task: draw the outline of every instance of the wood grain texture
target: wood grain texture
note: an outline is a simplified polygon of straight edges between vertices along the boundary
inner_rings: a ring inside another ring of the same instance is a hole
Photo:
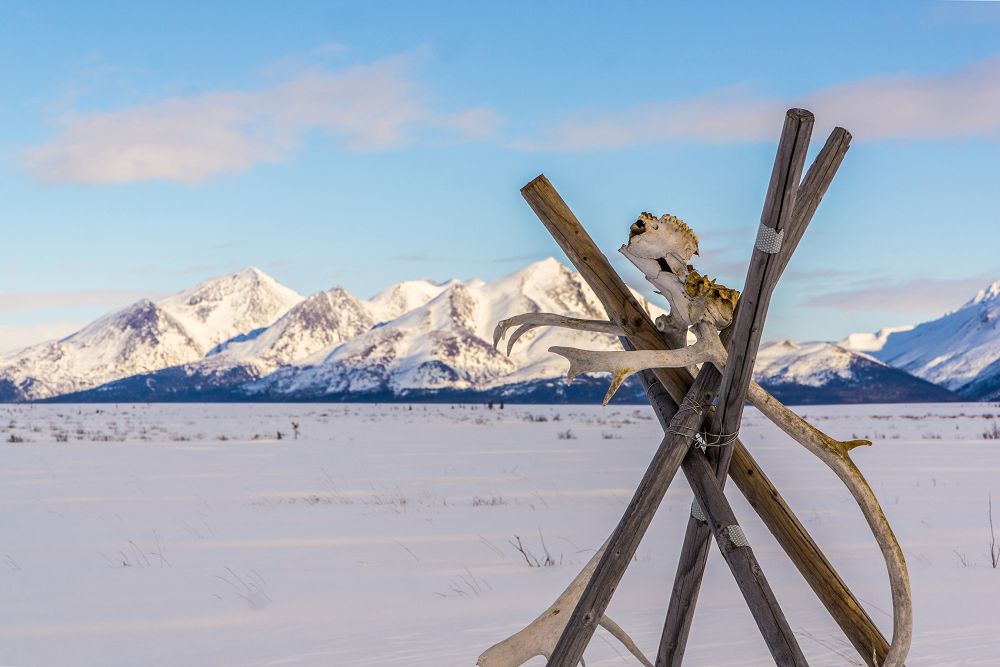
[[[584,652],[620,581],[633,558],[643,537],[675,474],[690,449],[694,434],[700,430],[704,420],[704,414],[696,408],[701,405],[710,404],[718,388],[719,378],[703,373],[696,378],[681,406],[673,415],[668,428],[622,517],[609,538],[605,550],[569,619],[547,663],[551,667],[574,667],[579,664]]]
[[[753,250],[743,290],[740,294],[727,346],[728,358],[723,375],[717,408],[713,418],[710,434],[730,434],[738,431],[769,304],[785,263],[780,256],[790,257],[808,221],[793,215],[800,180],[811,136],[814,119],[812,114],[802,109],[792,109],[787,112],[768,189],[760,225],[788,236],[778,253],[766,253],[756,246]],[[730,446],[710,450],[716,452],[732,452]],[[724,481],[726,472],[723,468],[719,481]],[[791,223],[803,228],[789,229]]]
[[[729,476],[757,513],[799,572],[866,663],[870,664],[872,656],[886,656],[890,644],[791,509],[776,488],[744,446],[736,446],[729,470]]]
[[[828,592],[820,596],[835,619],[862,654],[871,655],[860,648],[876,641],[881,648],[878,654],[883,654],[888,644],[816,543],[742,444],[736,440],[737,465],[730,470],[739,489],[748,497],[765,524],[786,550],[789,556],[814,590]],[[667,345],[655,336],[659,333],[620,280],[565,203],[545,176],[541,175],[523,188],[522,193],[581,275],[608,276],[590,282],[614,322],[625,322],[625,312],[639,313],[643,323],[636,327],[647,330],[645,338],[652,349],[668,349]],[[798,200],[813,202],[809,216],[816,207],[849,145],[850,135],[838,128],[815,161],[800,189]],[[665,428],[694,378],[685,369],[662,369],[654,375],[657,381],[648,383],[649,395]],[[631,307],[619,311],[614,303],[626,303]],[[796,209],[796,215],[802,215],[805,207],[800,204]],[[831,174],[824,181],[820,174]]]
[[[737,439],[728,475],[754,509],[803,577],[860,654],[868,661],[872,655],[884,656],[888,650],[888,642],[854,595],[748,450]],[[637,375],[662,427],[665,431],[677,407],[667,392],[649,371],[643,371]],[[710,551],[710,543],[685,539],[681,549]],[[673,585],[693,585],[700,589],[701,579],[689,584],[690,573],[679,573]],[[696,561],[682,551],[680,560],[690,562]],[[690,518],[687,530],[692,531],[698,523]],[[661,651],[660,660],[666,659]],[[681,657],[684,647],[679,647]]]
[[[739,432],[744,405],[771,296],[787,261],[780,256],[790,257],[810,220],[793,214],[814,120],[812,113],[799,109],[790,109],[786,114],[759,225],[787,235],[777,253],[767,253],[757,247],[753,249],[744,288],[739,298],[727,345],[728,359],[723,373],[718,403],[708,432],[723,439]],[[701,582],[709,553],[707,546],[713,531],[705,524],[690,519],[685,534],[656,664],[675,666],[681,664],[696,605]],[[734,445],[709,448],[708,455],[720,484],[724,484]]]
[[[684,462],[683,470],[708,521],[705,525],[710,529],[741,590],[776,665],[803,667],[807,662],[769,584],[766,580],[750,546],[742,540],[734,541],[733,531],[738,528],[738,523],[712,467],[704,453],[700,449],[694,448],[689,450]],[[692,583],[700,587],[701,577]]]

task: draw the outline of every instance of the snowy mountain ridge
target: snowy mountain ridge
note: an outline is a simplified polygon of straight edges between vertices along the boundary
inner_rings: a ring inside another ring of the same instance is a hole
[[[532,330],[519,341],[510,357],[492,347],[492,333],[497,321],[521,312],[554,312],[581,318],[603,318],[603,308],[581,277],[551,257],[495,280],[403,281],[363,301],[339,286],[304,298],[253,267],[155,301],[144,300],[102,318],[63,340],[40,344],[0,358],[0,400],[35,400],[62,396],[69,400],[392,400],[404,398],[492,395],[539,400],[589,400],[604,379],[564,384],[565,360],[547,351],[553,345],[615,349],[618,343],[611,336],[546,328]],[[777,395],[803,402],[847,402],[881,400],[954,400],[954,394],[909,375],[901,342],[919,333],[922,345],[905,349],[908,354],[924,353],[924,343],[955,336],[951,329],[926,337],[927,324],[852,335],[839,343],[778,341],[761,346],[754,377]],[[993,323],[1000,308],[1000,280],[942,319]],[[1000,345],[1000,337],[981,333],[973,352]],[[995,364],[1000,382],[1000,362],[986,354],[979,368]],[[665,311],[636,294],[654,317]],[[951,363],[961,366],[961,353]]]
[[[206,281],[192,288],[155,302],[145,299],[99,319],[79,331],[60,340],[43,343],[0,357],[0,400],[35,400],[88,389],[113,380],[201,359],[215,346],[240,334],[268,326],[303,297],[252,267],[229,275]]]
[[[1000,388],[1000,281],[995,281],[957,309],[929,322],[873,335],[880,344],[870,346],[865,351],[892,366],[906,371],[916,376],[958,392],[965,397],[980,400],[993,400],[1000,396],[996,390]],[[866,339],[856,336],[847,340],[849,348],[852,341],[864,343]],[[850,349],[863,350],[863,345]]]
[[[785,403],[817,403],[832,402],[843,403],[951,401],[956,397],[948,391],[893,367],[867,353],[851,350],[839,344],[824,342],[797,342],[782,340],[762,345],[757,356],[754,371],[754,379]]]
[[[565,361],[547,351],[551,345],[568,344],[612,348],[617,342],[607,335],[539,328],[523,337],[509,358],[491,344],[497,321],[522,312],[556,312],[587,319],[601,318],[602,310],[596,297],[580,276],[550,257],[493,282],[477,280],[451,282],[427,302],[332,349],[326,357],[287,367],[249,388],[250,393],[274,393],[294,397],[374,392],[398,394],[421,390],[482,390],[536,380],[558,378],[565,374]]]

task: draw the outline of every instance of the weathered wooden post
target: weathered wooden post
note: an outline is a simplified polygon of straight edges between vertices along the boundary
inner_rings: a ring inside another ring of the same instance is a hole
[[[732,457],[729,473],[865,660],[878,662],[889,653],[894,664],[900,664],[909,643],[909,592],[901,553],[866,482],[846,454],[861,442],[841,443],[812,428],[752,383],[749,376],[769,296],[838,168],[850,142],[850,134],[838,127],[831,135],[802,184],[798,185],[811,123],[811,113],[791,109],[779,148],[757,246],[748,276],[746,292],[756,297],[741,299],[734,325],[724,333],[730,344],[729,356],[711,329],[699,324],[699,331],[709,339],[683,351],[667,352],[670,347],[684,345],[683,336],[662,334],[655,327],[570,210],[543,176],[523,187],[522,194],[604,305],[610,320],[601,322],[575,320],[552,314],[525,314],[498,324],[498,341],[510,325],[521,325],[510,342],[532,327],[553,325],[615,333],[632,353],[601,353],[552,348],[571,359],[571,373],[605,369],[614,373],[613,389],[629,373],[649,367],[639,375],[666,435],[615,533],[555,604],[522,632],[484,652],[479,664],[512,667],[524,663],[511,658],[512,641],[533,655],[551,655],[550,664],[575,665],[598,622],[606,626],[637,656],[642,656],[626,634],[602,613],[679,464],[695,491],[697,504],[708,523],[694,520],[695,525],[711,527],[778,664],[804,664],[804,660],[723,495],[720,483],[727,473],[720,460]],[[822,459],[852,491],[884,553],[893,589],[894,635],[891,648],[735,434],[727,438],[729,449],[709,447],[715,467],[700,449],[690,447],[691,437],[706,426],[706,438],[734,434],[748,386],[750,400],[798,442]],[[724,375],[728,379],[717,412],[702,414]],[[695,383],[685,368],[698,353],[706,361]],[[683,641],[678,652],[660,651],[657,664],[665,664],[683,654]],[[563,622],[565,627],[555,647],[551,642]],[[567,622],[562,620],[575,600],[574,612]],[[696,592],[700,577],[690,578]]]
[[[812,114],[793,108],[787,114],[768,189],[758,234],[743,291],[740,296],[727,351],[728,360],[722,380],[722,388],[709,431],[717,439],[734,437],[739,431],[745,401],[771,295],[781,273],[780,253],[784,235],[792,221],[798,187],[813,124]],[[678,567],[659,656],[657,662],[662,665],[679,664],[679,658],[690,627],[694,605],[707,559],[709,542],[714,528],[702,517],[691,516]],[[708,448],[706,452],[720,484],[724,484],[734,447],[730,441]],[[801,237],[801,232],[795,228],[789,233]]]

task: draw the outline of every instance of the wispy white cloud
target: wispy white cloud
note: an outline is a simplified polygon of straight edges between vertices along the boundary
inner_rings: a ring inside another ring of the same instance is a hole
[[[25,150],[23,157],[28,168],[44,181],[103,184],[157,180],[197,183],[219,174],[244,171],[259,163],[286,161],[310,132],[324,132],[347,151],[370,151],[397,148],[428,134],[453,140],[482,139],[496,132],[501,119],[488,108],[467,109],[452,113],[434,110],[426,90],[410,76],[411,59],[402,56],[338,70],[313,68],[263,89],[212,91],[119,110],[64,116],[60,133],[51,142]]]
[[[122,290],[73,290],[48,292],[36,291],[0,292],[0,311],[7,313],[61,309],[96,308],[111,308],[123,306],[144,298],[156,298],[162,294],[145,291]]]
[[[8,353],[43,342],[60,339],[80,329],[82,325],[81,323],[66,321],[59,321],[41,324],[11,325],[0,324],[0,355]]]
[[[818,124],[835,123],[849,129],[857,140],[870,141],[901,139],[942,139],[972,137],[1000,138],[1000,56],[975,63],[959,71],[937,76],[879,76],[856,82],[824,88],[799,99],[784,99],[761,96],[742,86],[729,88],[690,98],[644,104],[600,114],[581,115],[563,122],[549,132],[550,141],[519,141],[518,147],[530,150],[594,150],[619,149],[673,140],[715,142],[771,140],[779,128],[784,109],[793,106],[808,108],[817,114]]]
[[[130,290],[69,290],[65,291],[20,291],[0,292],[0,311],[6,315],[5,322],[0,323],[0,354],[16,350],[39,343],[64,337],[80,329],[88,321],[144,298],[158,299],[163,293],[157,292]],[[33,320],[27,322],[17,320]]]
[[[959,307],[990,282],[986,276],[961,279],[937,279],[929,278],[895,282],[875,280],[869,285],[828,292],[811,298],[806,304],[811,307],[828,308],[847,311],[873,311],[922,316],[936,316]]]

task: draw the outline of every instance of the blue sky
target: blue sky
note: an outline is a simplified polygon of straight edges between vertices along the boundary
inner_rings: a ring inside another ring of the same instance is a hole
[[[822,339],[936,317],[1000,276],[1000,3],[795,3],[724,3],[701,9],[693,3],[295,3],[282,9],[273,3],[6,3],[0,4],[0,208],[6,259],[0,266],[0,351],[64,333],[116,307],[254,264],[304,295],[340,284],[363,298],[403,278],[494,278],[559,251],[518,195],[519,187],[544,171],[629,280],[639,286],[642,278],[614,253],[638,211],[671,212],[689,221],[703,239],[700,269],[738,288],[757,224],[784,109],[799,104],[816,112],[815,148],[837,123],[853,131],[855,142],[775,296],[765,336]]]

